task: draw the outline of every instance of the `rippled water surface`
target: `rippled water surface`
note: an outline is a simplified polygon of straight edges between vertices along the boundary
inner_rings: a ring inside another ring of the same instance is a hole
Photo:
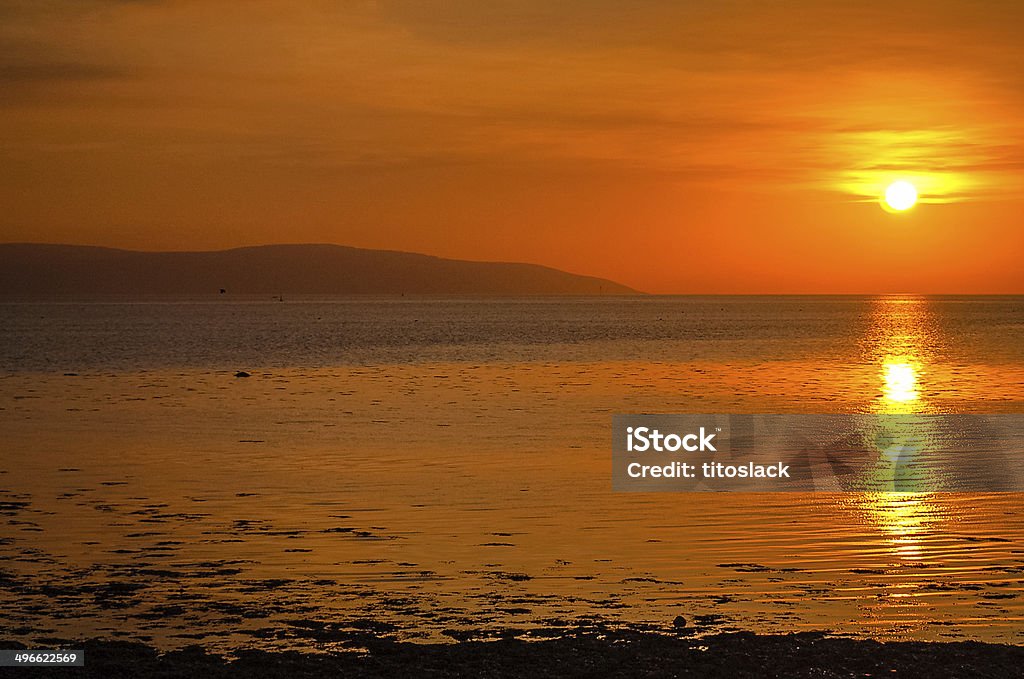
[[[163,645],[296,646],[350,642],[364,632],[430,640],[506,627],[550,634],[569,624],[596,620],[665,626],[680,614],[700,631],[821,629],[882,638],[976,638],[1020,643],[1024,625],[1024,512],[1019,494],[615,494],[610,487],[610,418],[615,412],[1024,412],[1024,298],[793,298],[522,299],[518,300],[124,300],[0,303],[0,557],[0,623],[7,635],[28,640],[90,636],[141,638]]]

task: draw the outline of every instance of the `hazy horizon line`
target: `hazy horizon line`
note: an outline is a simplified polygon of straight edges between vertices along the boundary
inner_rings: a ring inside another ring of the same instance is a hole
[[[582,274],[546,264],[520,260],[494,260],[457,258],[417,251],[388,248],[375,248],[331,242],[299,242],[257,243],[216,248],[188,249],[148,249],[79,243],[40,241],[0,241],[0,247],[8,246],[59,247],[101,250],[139,254],[182,254],[219,253],[266,248],[311,247],[329,247],[372,252],[393,253],[426,257],[440,260],[486,264],[528,265],[583,277],[600,278],[631,289],[633,293],[617,294],[616,297],[899,297],[909,298],[974,297],[1011,297],[1024,296],[1024,290],[1016,292],[894,291],[868,291],[846,292],[824,291],[743,291],[727,292],[705,291],[648,292],[596,273]],[[391,298],[414,297],[424,298],[499,297],[604,297],[596,293],[565,294],[553,293],[527,293],[520,295],[497,295],[487,292],[451,294],[417,293],[369,293],[292,293],[292,297],[384,297]],[[120,297],[191,297],[204,295],[192,293],[8,293],[0,289],[0,297],[68,298],[76,295],[113,298]],[[259,297],[262,293],[234,293],[233,297]]]

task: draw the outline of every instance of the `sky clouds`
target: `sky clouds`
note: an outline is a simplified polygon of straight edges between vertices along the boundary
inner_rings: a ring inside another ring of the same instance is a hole
[[[658,242],[700,242],[713,233],[747,234],[767,211],[785,224],[781,242],[801,237],[807,202],[823,206],[815,219],[842,225],[863,217],[852,205],[873,201],[889,177],[911,176],[931,205],[1019,201],[1024,126],[1018,121],[1024,57],[1016,31],[1024,17],[1016,3],[658,2],[329,2],[154,0],[39,0],[5,3],[0,10],[0,196],[11,208],[0,223],[4,240],[50,240],[161,248],[218,247],[242,243],[317,240],[481,258],[505,255],[615,277],[642,288],[678,291],[693,283],[689,274],[653,273],[639,262],[623,263],[601,248],[617,228]],[[759,205],[757,214],[721,207],[708,194]],[[765,280],[787,281],[780,269]]]

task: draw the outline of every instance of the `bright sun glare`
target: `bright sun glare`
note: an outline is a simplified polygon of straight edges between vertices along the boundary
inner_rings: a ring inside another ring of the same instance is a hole
[[[898,211],[904,211],[909,209],[916,204],[918,197],[917,190],[914,185],[907,181],[903,180],[892,182],[886,189],[884,199],[887,206],[893,210]]]

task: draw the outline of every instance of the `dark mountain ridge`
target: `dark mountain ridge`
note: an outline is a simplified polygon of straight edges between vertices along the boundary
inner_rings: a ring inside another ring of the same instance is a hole
[[[608,280],[577,275],[536,264],[456,260],[411,253],[322,244],[266,245],[215,251],[177,252],[145,252],[91,246],[9,243],[0,245],[0,294],[17,295],[50,294],[197,294],[226,292],[244,294],[546,295],[637,294],[633,289]]]

